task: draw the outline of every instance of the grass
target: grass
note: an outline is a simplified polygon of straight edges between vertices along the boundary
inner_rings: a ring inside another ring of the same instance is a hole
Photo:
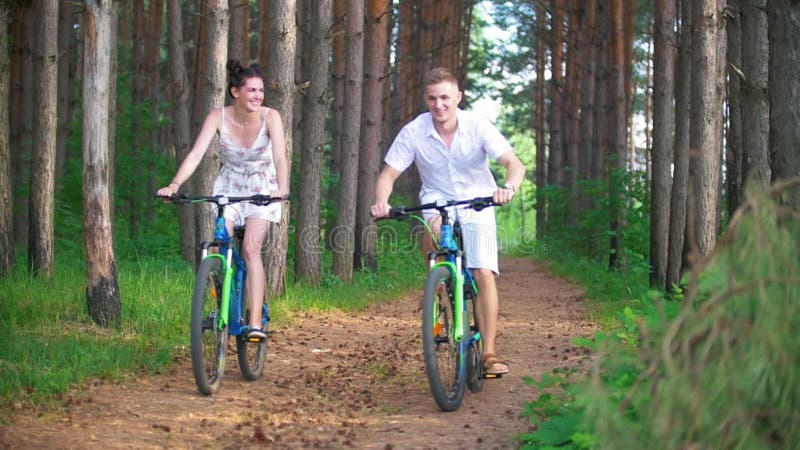
[[[30,277],[21,263],[8,277],[0,279],[0,288],[7,296],[0,304],[0,410],[5,411],[30,407],[55,406],[61,395],[91,379],[121,380],[128,377],[167,370],[176,357],[188,354],[190,302],[194,279],[192,268],[177,257],[178,252],[176,248],[168,255],[151,260],[123,250],[126,257],[118,262],[118,274],[121,295],[122,319],[120,329],[104,329],[94,324],[88,314],[85,295],[86,271],[82,257],[58,259],[54,275],[50,279]],[[287,286],[285,296],[271,300],[271,314],[275,325],[289,323],[296,311],[333,310],[356,311],[372,303],[391,300],[421,283],[425,267],[419,252],[406,237],[384,247],[378,257],[380,266],[378,272],[357,272],[351,285],[328,275],[318,287],[296,282]],[[393,236],[407,236],[407,224],[387,223],[380,226],[392,229]],[[67,248],[66,253],[80,253]]]

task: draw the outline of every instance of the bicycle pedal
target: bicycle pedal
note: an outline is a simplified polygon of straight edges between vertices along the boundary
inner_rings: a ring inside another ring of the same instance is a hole
[[[264,341],[265,339],[266,338],[256,337],[248,337],[245,339],[249,342],[254,343],[259,343]]]
[[[485,373],[483,377],[483,378],[488,379],[496,379],[503,378],[501,377],[505,374],[495,374]]]

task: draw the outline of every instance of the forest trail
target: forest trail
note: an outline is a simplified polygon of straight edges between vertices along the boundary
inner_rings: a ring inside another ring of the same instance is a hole
[[[432,399],[425,375],[419,335],[421,295],[418,291],[396,301],[373,306],[360,313],[310,313],[297,317],[292,325],[272,330],[265,375],[258,381],[248,383],[240,375],[234,354],[229,360],[219,394],[208,398],[197,393],[188,357],[177,362],[169,373],[137,378],[123,383],[95,382],[65,397],[63,410],[36,414],[21,414],[0,427],[0,448],[80,449],[245,448],[472,449],[516,448],[515,436],[530,429],[527,420],[518,416],[525,402],[537,398],[537,389],[523,383],[523,376],[537,377],[558,367],[579,367],[588,355],[570,343],[572,337],[593,335],[580,289],[565,280],[550,275],[530,259],[503,257],[498,285],[500,297],[498,353],[509,361],[511,373],[498,380],[486,380],[482,393],[467,393],[458,412],[441,413]]]

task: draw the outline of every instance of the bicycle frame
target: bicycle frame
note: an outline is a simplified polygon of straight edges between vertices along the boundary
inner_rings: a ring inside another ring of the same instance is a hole
[[[246,266],[243,259],[233,244],[233,240],[227,230],[225,220],[222,216],[222,207],[220,207],[215,224],[214,239],[211,243],[205,242],[202,245],[201,259],[212,258],[219,258],[224,268],[224,274],[220,307],[220,316],[218,324],[219,330],[224,330],[225,326],[229,326],[229,334],[239,336],[242,332],[242,327],[238,317],[243,299],[243,283],[246,276]],[[208,248],[215,246],[219,248],[219,253],[209,253]],[[234,312],[234,316],[237,320],[230,321],[231,310]]]
[[[442,219],[439,235],[440,249],[429,253],[429,269],[432,271],[441,266],[447,267],[451,273],[455,281],[454,292],[454,325],[453,336],[455,341],[459,342],[463,339],[464,333],[464,315],[466,308],[463,291],[467,269],[462,266],[462,250],[458,248],[453,235],[453,226],[449,222],[449,213],[444,209],[441,215]],[[436,256],[444,256],[446,261],[436,262]],[[470,273],[469,277],[472,278]]]

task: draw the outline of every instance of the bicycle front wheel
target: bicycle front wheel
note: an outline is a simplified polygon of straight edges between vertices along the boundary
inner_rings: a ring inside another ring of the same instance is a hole
[[[218,257],[203,259],[197,272],[192,305],[191,324],[191,352],[193,372],[198,389],[204,395],[212,395],[218,390],[223,377],[225,365],[225,354],[228,342],[228,333],[227,324],[222,330],[220,327],[223,278],[222,263]]]
[[[444,411],[454,411],[460,407],[465,391],[466,380],[464,364],[466,347],[465,338],[456,343],[454,336],[455,325],[454,304],[452,297],[454,280],[448,267],[439,266],[430,273],[425,286],[424,295],[422,327],[423,351],[427,376],[433,397],[440,409]]]
[[[237,339],[237,353],[239,366],[244,378],[249,381],[253,381],[261,377],[267,350],[268,328],[269,323],[266,319],[268,313],[266,307],[262,307],[262,314],[261,329],[267,334],[267,338],[250,340],[244,332]],[[242,304],[242,316],[245,324],[250,324],[250,309],[249,300],[245,294]]]

